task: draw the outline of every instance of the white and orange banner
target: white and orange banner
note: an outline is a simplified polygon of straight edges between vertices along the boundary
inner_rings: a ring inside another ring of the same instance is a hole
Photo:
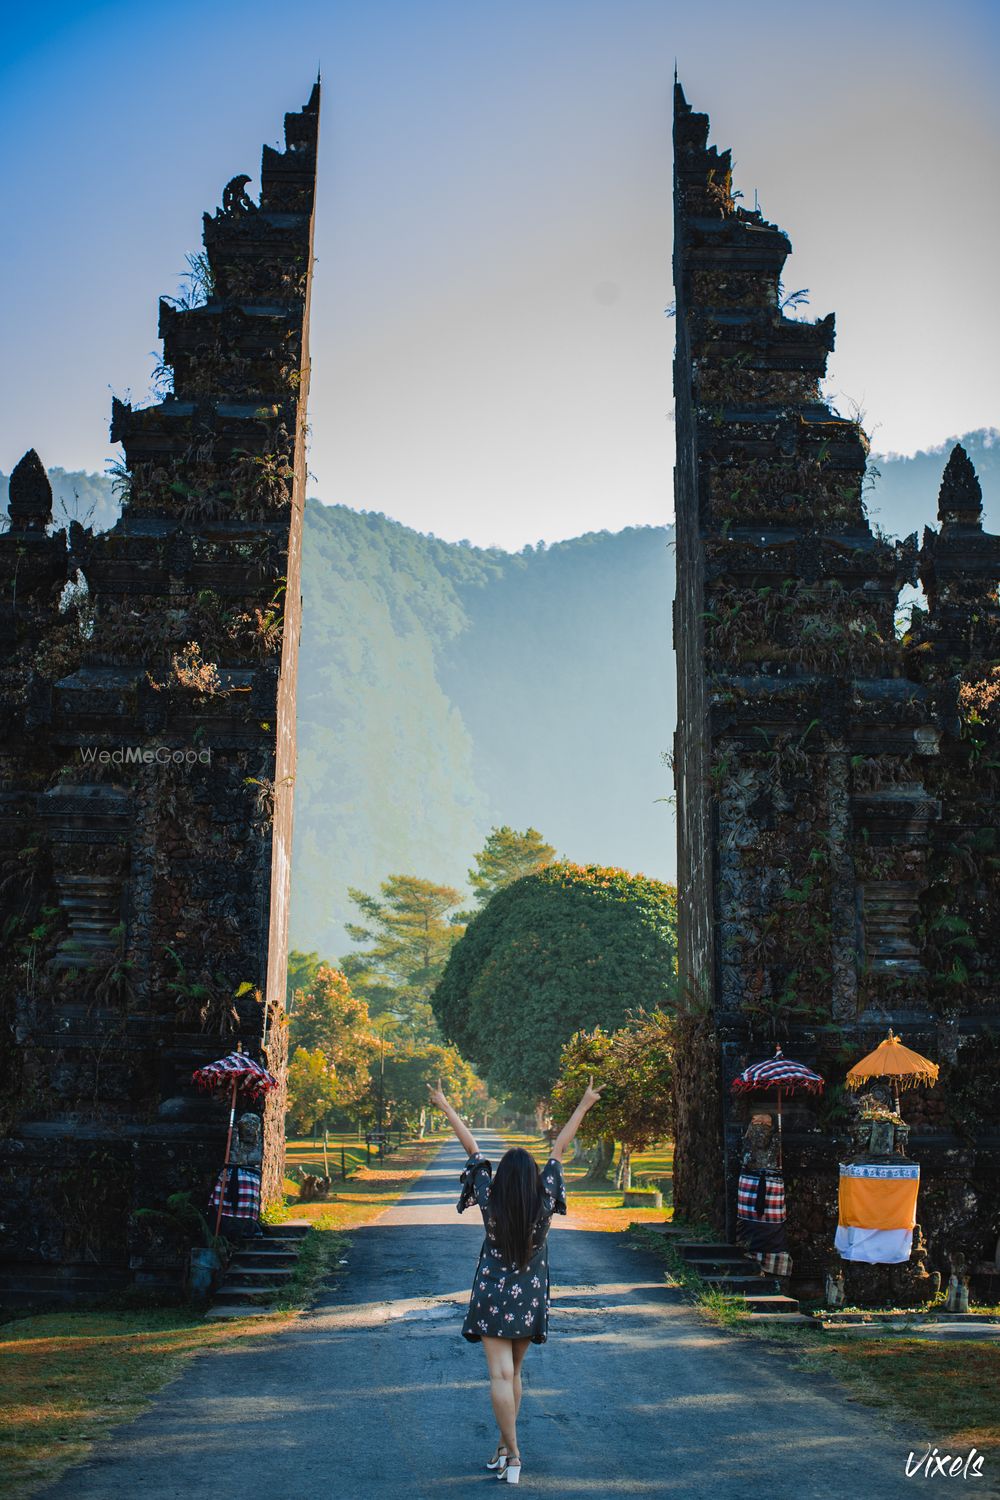
[[[919,1165],[915,1163],[881,1164],[848,1164],[840,1163],[838,1226],[834,1245],[844,1260],[878,1264],[898,1264],[908,1260],[911,1252],[919,1183]]]

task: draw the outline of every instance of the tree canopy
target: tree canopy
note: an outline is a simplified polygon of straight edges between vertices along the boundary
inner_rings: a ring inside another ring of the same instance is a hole
[[[346,974],[322,962],[317,967],[308,988],[297,990],[294,996],[289,1025],[291,1044],[311,1055],[319,1051],[336,1080],[333,1101],[340,1110],[353,1111],[367,1098],[371,1088],[370,1065],[378,1050],[378,1041],[371,1026],[367,1004],[353,994]]]
[[[295,991],[310,987],[322,962],[317,952],[306,953],[292,948],[288,953],[286,977],[286,1006],[291,1007]]]
[[[317,1125],[328,1116],[337,1103],[337,1081],[330,1069],[324,1054],[318,1048],[311,1051],[298,1047],[289,1064],[287,1118],[292,1131],[299,1134],[316,1129]]]
[[[342,966],[356,992],[366,998],[373,1016],[391,1013],[400,1029],[413,1037],[439,1041],[430,1006],[430,997],[443,971],[451,948],[463,929],[448,918],[460,901],[458,890],[409,875],[391,875],[381,884],[378,898],[352,888],[349,894],[364,921],[347,925],[352,939],[370,946],[345,956]]]
[[[574,1033],[598,1027],[613,1030],[623,1026],[630,1011],[670,1009],[676,997],[676,887],[616,868],[557,863],[501,889],[472,921],[452,951],[433,997],[433,1007],[444,1036],[455,1043],[492,1088],[538,1099],[548,1095],[558,1077],[561,1048]]]
[[[404,1041],[391,1047],[385,1058],[385,1092],[389,1119],[423,1126],[429,1101],[427,1086],[440,1078],[449,1097],[460,1111],[485,1098],[483,1086],[467,1062],[461,1057],[456,1048],[438,1043],[416,1043]]]
[[[504,824],[491,829],[483,848],[474,856],[475,867],[469,870],[468,879],[477,903],[483,907],[496,892],[518,879],[537,872],[555,859],[555,848],[545,842],[541,834],[533,826],[521,833]]]
[[[574,1034],[561,1050],[558,1079],[551,1096],[554,1123],[561,1125],[569,1118],[591,1074],[602,1090],[600,1099],[586,1115],[579,1129],[580,1141],[594,1143],[608,1136],[622,1142],[624,1178],[627,1186],[631,1154],[673,1134],[673,1025],[671,1017],[662,1010],[632,1015],[625,1026],[609,1033],[599,1027]]]

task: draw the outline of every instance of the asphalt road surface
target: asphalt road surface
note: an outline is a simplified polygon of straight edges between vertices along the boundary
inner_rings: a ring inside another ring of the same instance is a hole
[[[479,1215],[454,1213],[463,1153],[450,1144],[443,1148],[401,1201],[372,1226],[353,1233],[348,1272],[330,1283],[316,1307],[275,1337],[244,1341],[198,1356],[143,1416],[98,1445],[92,1457],[44,1492],[45,1500],[386,1500],[407,1496],[452,1500],[486,1494],[497,1481],[481,1467],[495,1442],[482,1349],[463,1340],[459,1332],[482,1233]],[[796,1371],[780,1348],[750,1345],[706,1324],[663,1280],[654,1258],[626,1248],[621,1235],[572,1230],[557,1218],[549,1247],[554,1289],[549,1343],[528,1350],[519,1433],[524,1465],[520,1492],[550,1497],[659,1496],[688,1500],[860,1500],[992,1486],[904,1477],[907,1454],[926,1450],[918,1431],[891,1430],[872,1410],[851,1402],[833,1380]],[[484,1133],[482,1149],[498,1155],[498,1140]]]

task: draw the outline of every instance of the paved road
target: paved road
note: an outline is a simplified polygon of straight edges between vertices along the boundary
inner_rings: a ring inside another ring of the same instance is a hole
[[[482,1226],[453,1212],[462,1153],[447,1145],[397,1206],[353,1237],[349,1275],[329,1288],[317,1308],[268,1341],[244,1340],[196,1358],[140,1419],[98,1447],[94,1458],[45,1491],[45,1500],[253,1500],[393,1500],[404,1495],[449,1500],[487,1494],[494,1480],[479,1467],[495,1441],[481,1351],[458,1334]],[[840,1500],[872,1495],[891,1500],[923,1490],[946,1492],[963,1481],[904,1479],[904,1463],[910,1448],[923,1451],[918,1432],[889,1433],[869,1410],[847,1402],[835,1382],[792,1370],[782,1352],[748,1345],[708,1326],[662,1281],[655,1260],[624,1248],[620,1236],[569,1230],[556,1221],[551,1245],[554,1291],[549,1343],[527,1352],[520,1434],[524,1462],[521,1491],[551,1497],[660,1496],[683,1500]]]

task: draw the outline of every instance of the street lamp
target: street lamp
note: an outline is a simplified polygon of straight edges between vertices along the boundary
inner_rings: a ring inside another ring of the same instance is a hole
[[[384,1159],[384,1132],[383,1128],[384,1122],[384,1076],[385,1030],[384,1025],[379,1028],[380,1047],[379,1064],[378,1128],[379,1136],[379,1160]]]

